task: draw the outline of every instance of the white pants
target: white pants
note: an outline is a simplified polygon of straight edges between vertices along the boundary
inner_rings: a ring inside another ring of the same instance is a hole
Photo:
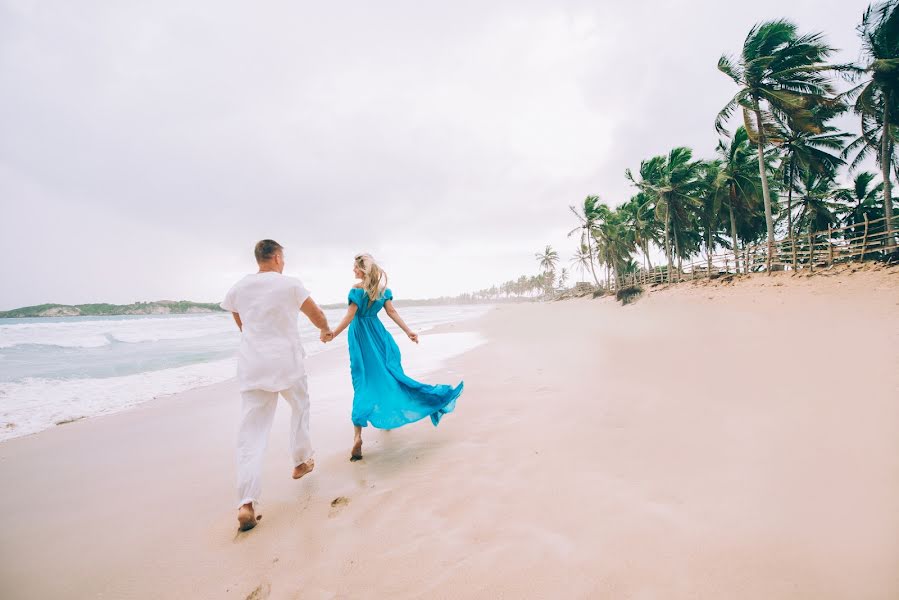
[[[277,405],[278,395],[282,396],[292,408],[292,414],[290,428],[290,448],[293,462],[295,466],[303,463],[312,457],[313,452],[309,435],[309,401],[306,376],[289,388],[278,392],[255,390],[241,392],[242,402],[242,416],[238,434],[237,450],[239,507],[244,504],[258,502],[261,490],[261,476],[264,456]]]

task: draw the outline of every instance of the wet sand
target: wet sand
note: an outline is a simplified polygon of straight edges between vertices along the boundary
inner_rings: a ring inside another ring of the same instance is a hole
[[[804,278],[781,274],[742,281],[654,290],[625,308],[608,299],[500,306],[482,319],[449,330],[479,330],[489,343],[455,358],[427,378],[435,382],[467,382],[457,410],[434,429],[427,420],[393,432],[366,431],[365,460],[350,463],[349,380],[328,363],[346,359],[337,352],[311,358],[316,471],[297,482],[292,479],[286,444],[286,406],[279,407],[266,462],[262,519],[257,529],[237,535],[232,458],[239,399],[231,382],[160,399],[121,414],[80,421],[0,444],[1,510],[5,517],[0,553],[0,595],[4,598],[562,598],[897,598],[899,592],[899,272],[894,268]]]

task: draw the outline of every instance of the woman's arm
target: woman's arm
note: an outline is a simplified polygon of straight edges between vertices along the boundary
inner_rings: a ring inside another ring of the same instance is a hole
[[[389,300],[385,302],[384,308],[390,318],[404,331],[411,341],[415,343],[419,343],[418,335],[407,326],[393,305],[392,300]]]
[[[333,337],[335,338],[347,328],[354,317],[357,311],[358,306],[354,303],[349,305],[347,312],[342,320],[333,331]]]

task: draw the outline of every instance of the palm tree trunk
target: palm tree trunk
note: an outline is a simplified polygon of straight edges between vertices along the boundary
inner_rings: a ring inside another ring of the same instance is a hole
[[[674,248],[675,255],[677,256],[678,266],[677,279],[679,282],[682,270],[682,259],[679,247],[679,243],[676,229],[672,228],[673,230]]]
[[[792,218],[792,197],[794,173],[794,156],[791,154],[789,166],[788,183],[788,207],[787,211],[788,223],[788,231],[791,239],[793,235],[792,230],[793,223]]]
[[[643,247],[644,254],[648,267],[649,272],[653,269],[650,258],[649,259],[648,248],[648,242],[644,242]]]
[[[669,284],[673,280],[671,280],[673,268],[673,264],[670,245],[670,213],[669,208],[666,204],[666,213],[664,234],[665,240],[665,249],[668,266],[667,278]]]
[[[587,233],[587,239],[588,251],[590,255],[590,269],[597,287],[597,288],[601,287],[597,277],[594,266],[592,246],[591,243],[592,232],[588,228]]]
[[[711,227],[710,224],[707,228],[707,240],[706,244],[707,248],[707,278],[711,278],[712,264],[712,259],[711,236]]]
[[[736,227],[734,205],[736,198],[736,192],[732,184],[729,188],[730,201],[729,206],[729,212],[731,225],[732,243],[735,261],[735,272],[738,276],[740,273],[740,262],[738,241]]]
[[[814,245],[812,233],[813,228],[810,221],[808,228],[809,259],[809,269],[812,273],[814,270]]]
[[[891,134],[889,118],[890,114],[890,93],[889,89],[884,89],[883,96],[884,109],[883,112],[883,132],[881,142],[881,163],[883,182],[884,212],[887,236],[886,243],[887,252],[890,252],[894,244],[893,225],[892,221],[893,213],[892,209],[891,182],[890,178],[891,174],[892,157],[890,140]]]
[[[769,267],[773,260],[773,252],[775,241],[774,225],[770,193],[764,159],[764,148],[766,141],[764,134],[761,112],[756,100],[754,110],[756,118],[758,132],[758,138],[757,149],[759,169],[762,187],[765,214],[767,230],[768,251],[767,251]]]
[[[791,247],[791,251],[793,255],[793,270],[796,271],[796,253],[794,247],[795,243],[793,233],[792,208],[792,196],[794,172],[794,161],[795,155],[791,153],[789,168],[788,185],[788,206],[787,210],[788,222],[788,234]]]

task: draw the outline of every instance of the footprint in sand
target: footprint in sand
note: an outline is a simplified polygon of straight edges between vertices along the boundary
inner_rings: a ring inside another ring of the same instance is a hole
[[[343,496],[339,496],[331,502],[331,509],[329,513],[329,518],[337,515],[349,502],[349,498]]]
[[[271,592],[271,588],[270,584],[266,583],[262,583],[249,594],[246,598],[246,600],[264,600],[269,598]]]

